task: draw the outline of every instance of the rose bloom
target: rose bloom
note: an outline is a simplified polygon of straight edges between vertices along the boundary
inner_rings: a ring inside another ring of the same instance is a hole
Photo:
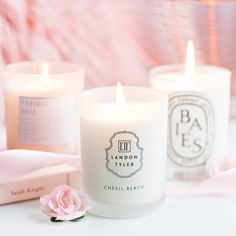
[[[85,215],[87,211],[91,204],[89,199],[88,196],[80,191],[76,190],[71,187],[67,185],[62,185],[57,187],[52,191],[50,195],[43,195],[40,199],[41,208],[42,212],[46,214],[52,218],[55,218],[55,220],[67,221],[76,219],[81,217]]]

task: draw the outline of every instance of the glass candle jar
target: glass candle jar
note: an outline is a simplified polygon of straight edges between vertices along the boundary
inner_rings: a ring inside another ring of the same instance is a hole
[[[193,180],[200,180],[206,178],[206,173],[205,171],[206,165],[211,165],[227,153],[227,144],[229,115],[230,93],[230,71],[224,68],[212,66],[196,66],[195,78],[191,79],[186,77],[184,65],[169,65],[167,66],[161,66],[154,69],[150,72],[150,83],[152,87],[162,91],[168,93],[169,97],[168,132],[168,175],[170,179]]]
[[[7,131],[7,149],[26,149],[46,151],[62,153],[75,153],[78,147],[77,143],[78,129],[77,121],[78,113],[78,98],[83,89],[85,71],[80,65],[64,62],[35,62],[22,62],[8,65],[5,70],[5,81],[4,79],[5,91],[6,123]]]
[[[168,100],[167,95],[149,88],[133,87],[124,87],[123,92],[124,96],[119,95],[119,91],[114,87],[104,87],[84,91],[81,97],[81,106],[82,110],[80,115],[81,135],[82,169],[82,186],[84,190],[92,199],[93,205],[89,212],[101,216],[117,218],[137,217],[151,213],[161,206],[164,200],[166,176],[166,154],[167,120],[167,104]]]

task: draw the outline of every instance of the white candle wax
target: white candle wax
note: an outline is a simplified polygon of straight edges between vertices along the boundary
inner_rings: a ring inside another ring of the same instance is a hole
[[[81,116],[81,140],[82,162],[82,184],[83,188],[89,195],[93,201],[93,205],[89,212],[97,215],[116,218],[123,217],[134,217],[149,214],[161,205],[164,199],[166,170],[165,169],[166,160],[167,102],[167,96],[154,90],[146,88],[130,87],[124,87],[125,101],[117,104],[115,99],[116,87],[106,87],[86,91],[82,94],[81,103],[82,107]]]
[[[42,72],[43,66],[43,62],[23,62],[10,65],[6,67],[5,80],[5,93],[6,113],[7,135],[7,145],[8,149],[33,149],[47,151],[66,153],[75,153],[77,150],[77,134],[78,98],[83,88],[84,71],[79,65],[68,63],[47,63],[48,69],[44,75]]]
[[[167,92],[169,95],[169,121],[168,144],[168,177],[175,178],[197,180],[205,177],[205,168],[206,164],[210,164],[225,155],[227,151],[227,133],[229,113],[230,93],[230,77],[231,73],[227,69],[211,66],[197,66],[196,71],[195,78],[191,79],[187,78],[184,70],[184,66],[180,65],[173,65],[169,66],[162,66],[151,71],[150,74],[150,80],[151,86],[160,90]]]

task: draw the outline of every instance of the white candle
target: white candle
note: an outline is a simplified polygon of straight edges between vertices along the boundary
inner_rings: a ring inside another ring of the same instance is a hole
[[[81,114],[81,140],[82,162],[82,184],[83,188],[89,195],[93,202],[93,206],[89,211],[94,214],[102,216],[118,218],[121,217],[135,217],[148,214],[155,210],[163,203],[165,190],[166,168],[167,112],[167,95],[148,88],[132,87],[124,87],[124,97],[122,94],[122,88],[118,85],[117,98],[116,102],[116,87],[111,87],[97,88],[83,92],[81,100],[82,109]]]
[[[168,145],[168,174],[170,178],[190,179],[195,180],[204,178],[205,174],[204,170],[206,164],[210,164],[218,158],[223,157],[227,151],[227,134],[229,112],[230,94],[230,79],[231,73],[226,69],[213,66],[195,66],[194,57],[193,45],[190,43],[188,47],[186,61],[186,68],[182,65],[173,65],[157,67],[150,72],[150,82],[152,87],[159,89],[169,94],[169,122]]]
[[[83,88],[84,76],[84,70],[76,64],[57,62],[59,63],[25,62],[9,65],[6,67],[5,76],[5,89],[6,111],[7,137],[7,145],[8,149],[33,149],[47,151],[66,153],[75,153],[78,147],[77,134],[78,98]]]

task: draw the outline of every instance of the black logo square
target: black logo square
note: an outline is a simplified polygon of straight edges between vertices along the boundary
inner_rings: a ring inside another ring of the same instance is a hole
[[[131,152],[131,140],[118,140],[118,152],[121,153],[126,153]]]

